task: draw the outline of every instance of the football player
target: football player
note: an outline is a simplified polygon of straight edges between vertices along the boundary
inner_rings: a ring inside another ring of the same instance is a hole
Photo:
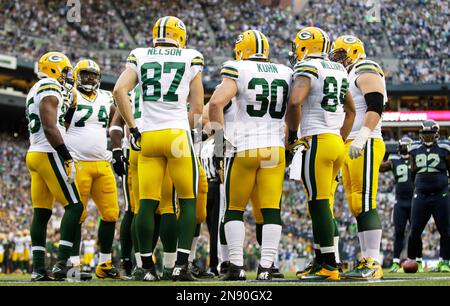
[[[410,158],[409,151],[413,141],[408,137],[403,137],[398,141],[397,151],[398,155],[390,155],[388,161],[382,163],[380,167],[380,172],[393,171],[395,182],[395,190],[396,202],[394,206],[394,211],[393,216],[395,232],[394,239],[394,257],[393,264],[389,271],[393,273],[398,272],[402,272],[400,264],[400,256],[403,249],[405,236],[405,231],[407,223],[410,222],[411,210],[411,204],[414,188],[411,178]],[[421,261],[418,261],[419,271],[423,272],[423,266]],[[421,246],[419,257],[421,258]]]
[[[133,148],[141,153],[138,164],[139,174],[140,208],[136,218],[137,234],[142,261],[149,279],[155,276],[152,258],[153,242],[147,238],[154,235],[154,215],[161,199],[162,185],[167,166],[180,202],[180,215],[178,221],[178,244],[176,265],[173,272],[173,280],[193,280],[192,276],[188,269],[188,260],[196,226],[196,202],[198,182],[198,166],[193,147],[190,131],[194,128],[195,116],[201,117],[203,107],[204,91],[201,77],[204,63],[203,57],[198,51],[186,48],[186,29],[184,23],[176,17],[166,16],[158,20],[153,29],[153,38],[154,48],[139,48],[132,51],[127,61],[127,67],[116,83],[114,94],[119,109],[130,130],[130,141]],[[142,118],[142,130],[137,129],[130,106],[128,94],[138,83],[143,97]],[[189,115],[186,112],[188,101],[190,105]]]
[[[420,134],[420,143],[412,145],[410,151],[411,173],[414,186],[414,194],[412,202],[411,217],[411,233],[408,242],[408,258],[413,259],[420,258],[421,253],[420,248],[422,247],[421,238],[422,232],[432,215],[440,235],[440,246],[441,244],[440,257],[444,260],[439,263],[439,272],[450,272],[449,262],[450,258],[450,204],[448,198],[448,173],[450,173],[450,143],[439,140],[439,126],[434,120],[427,120],[422,123]]]
[[[76,169],[74,159],[65,145],[64,108],[63,94],[64,86],[72,69],[70,61],[64,54],[57,52],[51,52],[42,56],[38,63],[38,76],[41,80],[32,87],[27,97],[26,114],[29,123],[30,145],[26,159],[26,163],[31,175],[31,195],[33,206],[33,219],[31,227],[32,250],[33,256],[33,268],[32,281],[47,281],[52,279],[47,275],[45,267],[45,258],[47,225],[52,213],[54,199],[65,207],[65,211],[61,224],[60,232],[61,238],[58,251],[58,259],[56,265],[52,268],[55,279],[65,279],[70,268],[67,265],[67,261],[70,256],[75,237],[76,230],[79,225],[83,207],[75,180],[76,176]]]
[[[348,75],[346,70],[341,64],[332,62],[327,58],[331,43],[327,34],[319,28],[313,27],[307,27],[298,32],[294,39],[291,62],[295,64],[294,71],[294,81],[291,92],[286,120],[289,131],[288,144],[294,148],[302,141],[307,141],[306,147],[310,149],[303,155],[302,174],[302,179],[308,198],[308,210],[312,221],[313,233],[316,238],[316,259],[321,266],[318,270],[302,275],[302,279],[319,279],[336,281],[340,279],[335,253],[334,242],[335,227],[333,213],[330,207],[330,200],[335,190],[335,180],[342,165],[345,157],[344,141],[349,135],[355,116],[355,111],[352,97],[348,90]]]
[[[263,219],[261,256],[257,276],[258,280],[272,280],[271,268],[278,250],[281,232],[280,202],[284,178],[285,159],[284,138],[284,120],[292,77],[292,69],[284,65],[274,64],[269,61],[269,44],[267,38],[258,30],[249,30],[239,35],[235,45],[235,60],[224,63],[221,72],[223,82],[217,87],[210,100],[209,120],[220,126],[215,128],[215,155],[223,157],[224,131],[224,108],[234,97],[236,102],[235,128],[231,128],[237,152],[230,159],[226,168],[225,180],[227,208],[224,219],[226,240],[229,252],[230,266],[223,280],[245,280],[243,249],[245,234],[243,215],[248,201],[255,187]]]
[[[377,63],[367,59],[362,41],[355,37],[346,35],[338,38],[333,42],[330,58],[334,61],[341,63],[346,67],[349,73],[348,81],[350,92],[353,97],[356,109],[356,116],[352,130],[346,142],[346,149],[348,153],[342,169],[344,187],[351,212],[356,218],[362,258],[356,269],[345,274],[346,277],[354,279],[380,279],[384,275],[380,263],[380,252],[382,231],[381,222],[377,210],[376,198],[378,187],[378,173],[385,154],[385,145],[382,138],[381,129],[382,122],[381,117],[387,97],[384,73]]]

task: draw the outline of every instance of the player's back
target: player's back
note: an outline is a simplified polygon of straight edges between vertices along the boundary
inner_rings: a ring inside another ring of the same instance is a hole
[[[292,78],[293,70],[284,65],[258,61],[243,60],[241,61],[229,61],[224,64],[221,73],[224,76],[234,79],[237,82],[238,92],[233,103],[235,108],[234,121],[227,123],[227,133],[234,141],[238,152],[251,149],[271,147],[284,147],[284,121]]]
[[[311,87],[308,96],[302,106],[302,117],[300,126],[301,130],[301,136],[304,137],[329,133],[340,135],[340,130],[343,124],[345,116],[343,108],[345,98],[348,85],[348,75],[346,70],[341,64],[333,62],[324,58],[308,58],[296,64],[294,69],[295,77],[301,76],[308,77],[311,81]]]
[[[367,111],[367,104],[364,96],[361,90],[357,87],[356,83],[357,79],[361,74],[366,73],[374,73],[378,74],[382,78],[384,90],[384,103],[387,103],[388,99],[387,96],[384,72],[381,68],[376,62],[366,59],[355,64],[349,74],[348,81],[349,79],[349,89],[352,95],[353,100],[355,105],[356,114],[354,124],[351,132],[348,139],[354,139],[357,135],[364,124],[366,111]],[[382,139],[381,127],[382,125],[382,120],[380,120],[376,127],[371,133],[371,138],[377,138]]]
[[[40,113],[40,104],[45,97],[50,96],[57,96],[59,103],[57,112],[58,120],[57,125],[63,138],[65,137],[64,116],[63,87],[55,80],[51,78],[46,78],[37,82],[31,89],[27,96],[26,103],[26,114],[28,122],[28,127],[30,135],[30,146],[29,151],[32,152],[56,152],[55,151],[46,138],[42,125]]]
[[[176,128],[190,131],[187,112],[187,101],[190,91],[190,84],[197,74],[202,71],[204,63],[202,55],[197,51],[192,49],[170,48],[156,48],[143,48],[135,49],[130,55],[126,64],[137,72],[143,102],[142,109],[142,132],[153,131]]]

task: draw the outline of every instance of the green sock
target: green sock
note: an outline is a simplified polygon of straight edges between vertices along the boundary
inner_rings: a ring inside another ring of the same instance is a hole
[[[378,214],[378,211],[375,209],[367,211],[361,214],[356,218],[358,227],[358,231],[361,232],[373,230],[377,230],[382,229],[381,221]]]
[[[33,269],[36,271],[45,269],[45,259],[46,239],[47,225],[50,218],[52,214],[52,211],[47,209],[42,209],[36,208],[33,212],[33,217],[30,234],[32,242],[33,250],[32,252],[33,256]]]
[[[197,224],[195,230],[194,238],[195,237],[199,237],[200,235],[201,228],[201,224]]]
[[[155,213],[158,206],[160,202],[153,200],[140,200],[140,207],[139,212],[135,219],[136,219],[136,232],[138,240],[139,246],[139,250],[141,254],[147,254],[152,253],[153,249],[153,237],[155,225]]]
[[[225,224],[226,223],[222,222],[221,221],[219,230],[220,234],[219,232],[220,244],[223,245],[227,245],[227,243],[225,234],[225,230],[224,228]]]
[[[133,245],[132,238],[132,223],[134,215],[132,211],[126,211],[123,217],[120,228],[120,238],[121,254],[121,258],[124,259],[131,259],[131,254]]]
[[[140,252],[139,243],[137,235],[136,224],[137,215],[134,215],[134,216],[131,223],[131,235],[132,243],[134,250],[135,253],[139,253]]]
[[[256,224],[256,239],[260,247],[261,245],[262,247],[262,234],[263,224]]]
[[[100,253],[107,254],[113,253],[112,252],[112,247],[114,238],[115,230],[115,226],[116,222],[109,222],[102,220],[101,219],[100,224],[98,230],[98,237],[100,248]]]
[[[178,227],[178,249],[183,249],[189,252],[186,253],[182,252],[177,252],[177,260],[176,265],[182,265],[187,264],[189,255],[191,249],[193,237],[194,237],[197,224],[196,223],[196,199],[180,199],[180,213],[179,218],[177,223]]]
[[[329,199],[325,200],[313,200],[308,203],[312,221],[321,249],[322,258],[324,262],[332,266],[336,266],[335,259],[333,262],[334,254],[334,224],[332,215],[329,206]],[[326,251],[323,250],[326,248]]]
[[[82,224],[79,224],[76,228],[75,235],[73,243],[73,245],[70,256],[79,256],[80,254],[81,235],[81,232]]]
[[[60,231],[60,243],[58,251],[58,261],[62,262],[66,262],[70,256],[77,228],[80,223],[80,219],[83,211],[83,205],[80,203],[73,204],[68,204],[65,208],[65,212],[61,222]]]
[[[334,227],[334,237],[339,237],[338,221],[335,219],[333,219]]]
[[[177,248],[177,218],[176,214],[165,214],[161,216],[160,231],[160,237],[163,247],[165,253],[175,253]]]
[[[157,245],[160,234],[161,216],[160,214],[155,214],[155,225],[154,230],[152,243],[153,249],[154,251]]]

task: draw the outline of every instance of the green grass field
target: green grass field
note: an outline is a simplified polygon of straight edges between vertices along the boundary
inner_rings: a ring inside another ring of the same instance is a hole
[[[327,282],[308,282],[296,280],[295,273],[288,273],[285,280],[269,282],[255,282],[256,273],[248,273],[247,276],[248,281],[244,282],[221,282],[216,278],[211,280],[207,280],[189,283],[182,283],[182,285],[191,286],[375,286],[450,286],[450,274],[434,273],[399,274],[393,274],[386,271],[384,280],[378,281],[353,281]],[[180,283],[169,282],[165,281],[155,283],[151,283],[128,281],[102,280],[94,278],[91,282],[61,282],[33,283],[29,282],[30,275],[0,275],[0,286],[179,286]]]

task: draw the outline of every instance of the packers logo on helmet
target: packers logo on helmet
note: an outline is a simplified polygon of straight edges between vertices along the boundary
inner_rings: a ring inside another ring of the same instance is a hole
[[[40,79],[49,77],[57,80],[60,84],[64,84],[68,80],[72,67],[69,59],[63,54],[59,52],[50,52],[43,55],[39,60],[37,64],[37,74]]]
[[[264,34],[257,30],[249,30],[239,35],[235,43],[235,60],[257,59],[268,60],[270,51],[268,40]]]
[[[74,80],[77,88],[89,93],[96,91],[100,87],[101,79],[101,72],[98,64],[91,60],[84,59],[78,62],[73,71]]]
[[[366,58],[363,42],[356,37],[349,35],[345,35],[341,36],[334,41],[331,48],[330,57],[331,60],[342,64],[347,67],[357,62],[362,59]]]
[[[330,47],[330,40],[326,32],[319,28],[315,27],[308,27],[299,31],[296,36],[292,44],[292,51],[290,54],[290,61],[293,66],[297,61],[301,61],[310,56],[315,56],[326,57],[329,51]]]
[[[155,46],[162,43],[167,44],[172,44],[179,48],[185,48],[186,44],[186,39],[187,35],[186,27],[182,21],[176,17],[172,16],[167,16],[159,19],[155,24],[153,28],[153,42]]]

